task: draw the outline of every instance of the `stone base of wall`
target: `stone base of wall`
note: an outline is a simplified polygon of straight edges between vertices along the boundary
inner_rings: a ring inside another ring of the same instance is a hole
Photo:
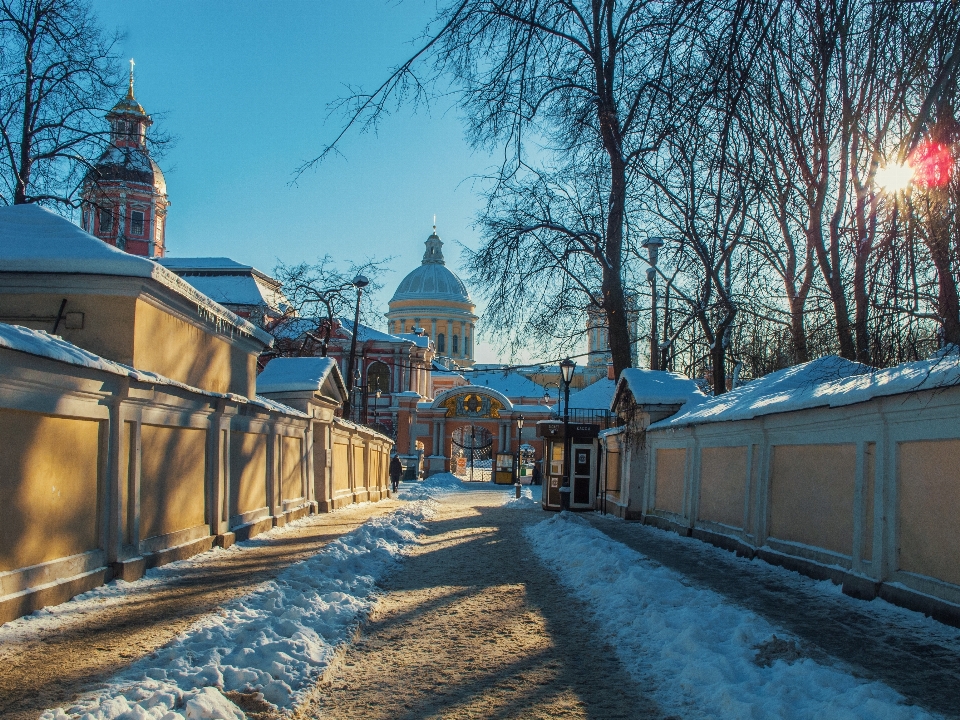
[[[272,528],[273,526],[273,517],[267,516],[235,527],[232,530],[235,536],[235,541],[240,542],[250,539]]]
[[[896,605],[925,614],[942,623],[960,628],[960,605],[893,583],[883,583],[836,566],[829,566],[810,559],[793,556],[766,546],[757,548],[734,536],[725,535],[701,528],[690,528],[668,518],[648,514],[639,519],[642,523],[695,538],[747,558],[756,558],[818,580],[829,580],[840,586],[844,594],[867,601],[877,597]]]
[[[211,549],[216,536],[209,535],[186,543],[143,555],[147,569],[189,558],[200,553]]]
[[[110,580],[111,572],[108,567],[102,567],[94,570],[39,586],[0,598],[0,625],[48,606],[59,604],[101,585]]]

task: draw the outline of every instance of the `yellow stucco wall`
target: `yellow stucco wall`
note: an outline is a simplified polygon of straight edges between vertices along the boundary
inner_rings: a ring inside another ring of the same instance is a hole
[[[206,433],[201,429],[143,425],[141,432],[142,462],[140,500],[140,536],[144,539],[205,524],[205,463]]]
[[[700,476],[699,519],[722,523],[742,529],[744,522],[744,509],[747,463],[747,446],[738,447],[710,447],[701,449]]]
[[[770,535],[775,538],[807,544],[847,555],[852,554],[853,528],[853,508],[856,460],[856,445],[852,444],[782,445],[773,447],[773,460],[770,484]]]
[[[366,467],[364,454],[365,448],[361,445],[355,445],[353,448],[354,468],[355,488],[358,490],[367,486]]]
[[[899,444],[899,569],[937,578],[955,584],[960,584],[960,533],[957,528],[960,515],[960,440],[905,442]]]
[[[242,432],[230,432],[231,488],[230,515],[238,515],[268,506],[266,481],[267,471],[267,435]]]
[[[655,508],[679,514],[683,511],[683,503],[686,450],[682,448],[678,449],[656,449],[656,473]]]
[[[291,500],[303,497],[303,486],[301,470],[302,460],[302,439],[295,437],[281,436],[282,450],[281,500]]]
[[[13,570],[96,549],[98,545],[98,509],[99,443],[100,423],[96,421],[68,419],[27,412],[0,410],[0,498],[0,571]]]
[[[3,293],[0,297],[0,314],[6,319],[2,321],[52,333],[54,321],[31,322],[21,319],[30,316],[56,317],[63,299],[67,300],[64,313],[83,313],[83,328],[68,329],[65,322],[61,322],[56,333],[73,344],[106,358],[127,364],[133,364],[133,336],[135,305],[136,301],[134,297],[52,293],[33,293],[27,294]]]
[[[207,332],[138,298],[136,303],[136,316],[134,338],[133,365],[139,369],[153,371],[204,390],[223,393],[231,392],[248,397],[255,395],[256,357],[232,345],[225,340]]]
[[[332,468],[333,472],[332,485],[334,492],[349,489],[349,444],[338,442],[334,439],[333,451]]]

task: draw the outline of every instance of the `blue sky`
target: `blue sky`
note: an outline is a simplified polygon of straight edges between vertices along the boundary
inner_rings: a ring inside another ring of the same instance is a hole
[[[410,42],[421,32],[435,10],[435,2],[423,0],[206,1],[96,0],[95,7],[103,26],[125,32],[121,53],[136,60],[136,97],[178,144],[159,161],[166,175],[170,200],[167,237],[170,256],[227,256],[270,272],[278,262],[310,261],[327,253],[342,262],[395,255],[379,301],[383,309],[401,278],[420,263],[435,212],[448,266],[462,276],[458,242],[474,248],[478,237],[471,224],[482,201],[472,177],[484,173],[495,160],[468,148],[456,110],[441,105],[424,112],[402,109],[385,120],[376,134],[349,133],[341,147],[344,157],[333,157],[291,185],[296,167],[319,152],[340,131],[341,118],[328,118],[327,105],[347,92],[347,85],[375,88],[416,46]],[[480,362],[495,361],[494,349],[482,339],[477,348]]]

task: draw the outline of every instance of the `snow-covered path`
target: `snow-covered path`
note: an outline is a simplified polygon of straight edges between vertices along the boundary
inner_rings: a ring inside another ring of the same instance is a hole
[[[54,606],[0,627],[0,717],[11,720],[35,720],[44,709],[66,706],[78,695],[104,685],[109,679],[128,670],[131,665],[157,651],[187,629],[263,583],[268,582],[292,564],[310,558],[327,545],[373,518],[392,512],[401,505],[389,499],[380,503],[349,506],[332,513],[308,517],[225,550],[219,549],[149,571],[147,577],[133,583],[115,582],[94,590],[62,605]]]
[[[915,719],[937,717],[914,705],[883,683],[858,677],[851,669],[831,659],[813,660],[797,639],[755,613],[727,600],[722,594],[693,583],[690,578],[664,566],[610,538],[581,517],[563,513],[526,530],[538,556],[556,573],[564,585],[591,608],[604,636],[616,646],[618,658],[638,683],[652,683],[653,696],[665,711],[687,718],[771,718],[794,720],[810,718],[863,719]]]

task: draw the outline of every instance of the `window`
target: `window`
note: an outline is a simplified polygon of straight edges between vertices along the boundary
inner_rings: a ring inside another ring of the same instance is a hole
[[[140,211],[133,211],[131,215],[131,234],[139,236],[144,234],[144,213]]]
[[[470,337],[465,335],[464,340],[464,354],[466,357],[470,357]]]
[[[459,336],[455,334],[452,338],[452,353],[457,355],[459,348]]]
[[[445,352],[445,336],[443,333],[439,333],[437,337],[437,343],[436,341],[437,348],[437,352],[441,353]]]
[[[99,212],[99,234],[106,234],[112,232],[113,216],[112,211],[109,209],[101,209]]]
[[[376,392],[387,393],[390,388],[390,371],[387,364],[377,361],[370,364],[367,370],[367,391],[370,396],[375,396]]]

